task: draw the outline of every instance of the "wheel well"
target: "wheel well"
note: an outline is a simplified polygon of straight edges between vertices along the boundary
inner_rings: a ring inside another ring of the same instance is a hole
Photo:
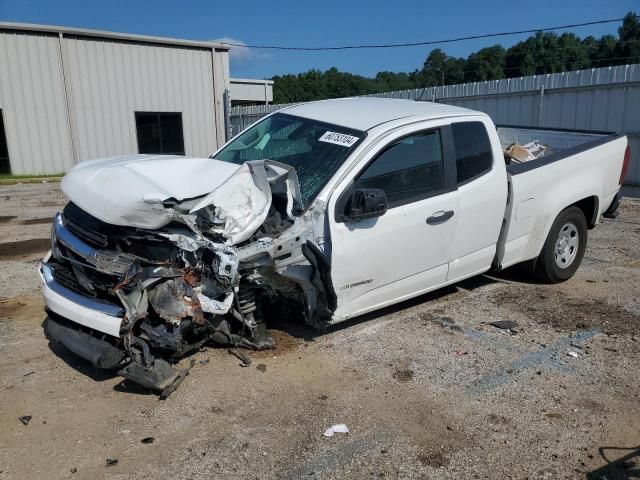
[[[576,206],[581,209],[585,216],[587,223],[588,228],[590,229],[594,228],[597,222],[599,209],[599,201],[597,196],[592,196],[583,199],[569,206]]]

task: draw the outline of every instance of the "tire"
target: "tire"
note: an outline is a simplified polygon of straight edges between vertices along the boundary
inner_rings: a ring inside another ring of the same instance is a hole
[[[563,282],[571,278],[579,267],[584,255],[587,243],[587,223],[583,211],[577,207],[573,206],[567,208],[560,213],[554,222],[537,260],[534,272],[538,279],[546,283],[558,283]]]

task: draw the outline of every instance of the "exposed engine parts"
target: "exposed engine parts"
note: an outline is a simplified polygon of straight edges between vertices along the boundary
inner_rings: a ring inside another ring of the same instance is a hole
[[[276,342],[267,334],[262,305],[274,304],[276,298],[297,306],[307,322],[319,326],[328,320],[335,305],[335,297],[327,276],[327,262],[314,240],[314,223],[323,216],[313,206],[302,216],[296,177],[291,167],[268,161],[246,163],[214,192],[203,198],[182,201],[164,200],[162,206],[172,219],[168,224],[156,230],[106,224],[70,202],[56,218],[52,234],[52,254],[46,264],[57,281],[80,295],[108,305],[123,307],[119,339],[92,338],[93,352],[87,354],[74,339],[79,335],[92,335],[96,332],[78,332],[76,337],[69,335],[69,326],[52,314],[45,326],[48,335],[100,367],[119,368],[118,373],[129,380],[167,395],[175,389],[188,373],[171,367],[172,361],[209,343],[256,349],[272,348]]]

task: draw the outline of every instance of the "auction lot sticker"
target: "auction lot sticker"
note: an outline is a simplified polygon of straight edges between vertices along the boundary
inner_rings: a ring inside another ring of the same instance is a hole
[[[353,136],[339,133],[335,132],[327,131],[319,139],[319,141],[335,144],[347,147],[353,146],[360,138]]]

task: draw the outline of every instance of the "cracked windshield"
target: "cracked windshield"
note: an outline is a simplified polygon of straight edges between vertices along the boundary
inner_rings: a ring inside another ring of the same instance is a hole
[[[268,159],[281,162],[295,168],[299,181],[303,205],[306,208],[360,142],[367,135],[362,132],[312,120],[283,114],[276,114],[255,125],[239,136],[215,156],[216,159],[241,165],[246,161]]]

